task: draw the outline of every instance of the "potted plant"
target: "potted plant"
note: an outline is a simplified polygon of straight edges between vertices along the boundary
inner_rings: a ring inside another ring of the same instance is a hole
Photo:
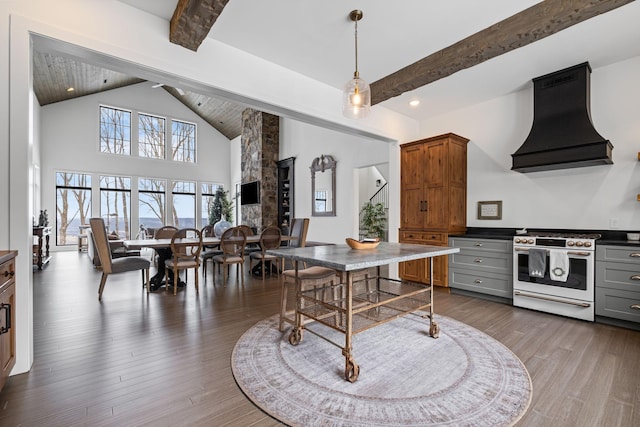
[[[230,201],[228,197],[228,191],[223,190],[222,188],[217,188],[214,198],[209,210],[209,224],[214,225],[214,231],[217,235],[232,225],[233,217],[233,202]]]
[[[380,203],[373,204],[367,201],[361,209],[360,229],[366,231],[366,237],[377,237],[384,240],[387,220],[384,204]]]

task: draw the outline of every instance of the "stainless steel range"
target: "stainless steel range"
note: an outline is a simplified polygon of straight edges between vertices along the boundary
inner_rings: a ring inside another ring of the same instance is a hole
[[[596,240],[602,236],[598,234],[573,234],[540,232],[515,236],[513,240],[514,273],[513,304],[517,306],[590,321],[594,321],[594,298],[595,248]]]

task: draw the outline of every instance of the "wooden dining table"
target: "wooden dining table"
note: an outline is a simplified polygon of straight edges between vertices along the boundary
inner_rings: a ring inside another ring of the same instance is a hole
[[[170,248],[172,239],[168,238],[158,239],[153,238],[149,239],[124,240],[123,245],[128,249],[135,250],[139,250],[143,248],[162,249]],[[151,278],[151,282],[160,281],[164,278],[165,272],[164,262],[165,260],[162,256],[157,265],[158,269],[157,273]],[[219,246],[222,238],[215,236],[217,237],[202,237],[202,243],[203,247],[214,247]],[[247,244],[260,244],[260,235],[255,235],[247,236],[246,241]],[[178,245],[182,243],[191,243],[196,239],[188,238],[183,238],[175,240]],[[281,236],[281,241],[285,242],[297,239],[295,236]],[[159,251],[158,253],[160,254],[167,251]]]

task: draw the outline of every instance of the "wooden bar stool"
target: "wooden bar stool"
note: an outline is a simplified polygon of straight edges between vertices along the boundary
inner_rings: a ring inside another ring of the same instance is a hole
[[[326,301],[327,296],[326,291],[332,289],[331,297],[335,298],[335,291],[331,287],[338,283],[338,277],[336,271],[330,268],[315,266],[310,267],[298,270],[298,280],[300,283],[300,289],[303,291],[314,289],[318,292],[323,292],[322,301]],[[281,303],[281,307],[279,327],[280,332],[284,331],[284,321],[293,324],[294,322],[291,318],[287,318],[287,289],[289,284],[296,285],[296,279],[295,270],[285,270],[282,274]]]

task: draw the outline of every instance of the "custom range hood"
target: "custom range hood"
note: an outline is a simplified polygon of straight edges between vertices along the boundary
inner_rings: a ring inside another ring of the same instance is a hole
[[[521,147],[512,155],[513,161],[512,170],[525,173],[539,171],[572,168],[608,164],[612,164],[612,144],[598,133],[592,124],[590,112],[590,65],[586,62],[575,66],[533,79],[534,87],[534,117],[530,133]]]

